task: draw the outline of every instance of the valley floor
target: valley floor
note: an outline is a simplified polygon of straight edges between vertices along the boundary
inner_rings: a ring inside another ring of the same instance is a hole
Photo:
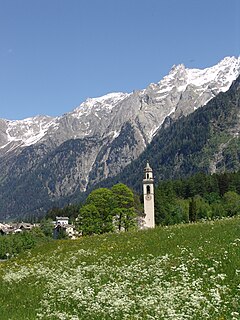
[[[240,318],[240,216],[216,221],[156,228],[151,230],[87,237],[81,239],[56,241],[44,245],[8,261],[0,264],[0,308],[1,320],[30,319],[60,319],[64,320],[97,319],[147,319],[182,320],[187,319],[236,320]]]

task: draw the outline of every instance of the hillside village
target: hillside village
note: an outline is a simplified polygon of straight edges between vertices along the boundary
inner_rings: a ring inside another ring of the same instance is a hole
[[[68,238],[72,239],[76,239],[80,234],[76,229],[75,225],[73,224],[69,224],[69,218],[67,217],[56,217],[56,221],[52,221],[52,230],[53,238],[57,239],[60,231],[64,232]],[[7,235],[20,233],[26,231],[26,232],[31,230],[34,228],[38,228],[42,225],[39,223],[28,223],[24,222],[16,223],[8,222],[10,223],[0,223],[0,234],[3,235]]]

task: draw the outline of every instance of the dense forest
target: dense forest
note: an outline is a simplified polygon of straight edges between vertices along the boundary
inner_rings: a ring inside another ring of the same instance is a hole
[[[240,171],[233,173],[227,173],[210,175],[202,173],[198,173],[189,178],[176,180],[162,181],[157,187],[155,191],[155,212],[157,224],[166,225],[184,222],[191,222],[203,219],[210,219],[219,218],[227,216],[233,216],[240,213]]]

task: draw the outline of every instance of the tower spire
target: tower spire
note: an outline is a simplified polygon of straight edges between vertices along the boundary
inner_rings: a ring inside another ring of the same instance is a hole
[[[143,188],[144,208],[144,221],[143,226],[146,228],[154,228],[155,226],[155,222],[154,201],[154,182],[153,173],[152,169],[149,164],[148,160],[146,166],[144,169]]]

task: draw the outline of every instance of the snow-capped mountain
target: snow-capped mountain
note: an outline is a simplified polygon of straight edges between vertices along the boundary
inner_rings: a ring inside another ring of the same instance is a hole
[[[26,147],[36,143],[43,138],[48,131],[50,127],[56,128],[57,122],[56,124],[56,119],[46,116],[36,116],[36,117],[13,121],[7,120],[0,120],[1,129],[0,136],[0,154],[3,154],[7,152],[13,151],[19,147]]]
[[[35,194],[39,194],[39,190],[44,193],[44,197],[53,200],[81,191],[85,191],[87,187],[107,177],[116,175],[128,164],[142,153],[163,124],[167,125],[168,121],[173,121],[184,115],[187,115],[205,104],[219,93],[227,90],[240,73],[240,58],[226,57],[215,66],[204,69],[189,69],[182,65],[173,66],[169,73],[159,83],[152,83],[145,89],[129,93],[110,93],[98,98],[89,98],[72,111],[56,118],[42,116],[14,121],[0,119],[0,160],[2,168],[0,175],[1,187],[6,189],[9,184],[12,186],[22,184],[28,181],[28,185],[37,181],[37,188]],[[11,215],[13,208],[0,208],[1,211],[7,210]],[[11,203],[17,203],[17,194]],[[28,207],[27,201],[23,206]],[[22,192],[28,192],[23,188]]]
[[[161,81],[155,84],[151,83],[146,89],[132,93],[110,93],[98,98],[89,98],[73,111],[56,118],[45,116],[38,116],[21,120],[11,121],[2,119],[0,123],[0,148],[9,151],[7,145],[15,143],[16,146],[24,147],[38,143],[43,139],[47,139],[47,136],[57,134],[62,131],[62,127],[66,126],[65,137],[62,137],[62,142],[72,138],[83,138],[87,136],[106,135],[113,134],[114,138],[119,133],[123,124],[127,121],[133,121],[137,119],[141,123],[147,120],[152,121],[152,128],[143,124],[145,142],[150,142],[154,134],[164,121],[167,116],[177,117],[181,114],[186,114],[205,104],[220,92],[225,92],[236,78],[240,71],[240,58],[230,57],[226,57],[215,66],[204,69],[188,69],[182,64],[173,66],[169,74],[164,77]]]

